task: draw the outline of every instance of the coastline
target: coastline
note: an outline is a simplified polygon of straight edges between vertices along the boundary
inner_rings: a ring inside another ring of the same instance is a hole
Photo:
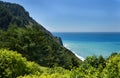
[[[73,52],[77,58],[78,57],[80,60],[84,61],[86,59],[80,56],[74,52]]]
[[[106,58],[107,57],[113,53],[114,52],[120,53],[120,33],[114,32],[89,32],[91,33],[87,32],[82,33],[80,32],[72,32],[74,33],[70,32],[56,32],[52,34],[55,36],[61,37],[62,43],[63,41],[63,46],[72,51],[72,53],[74,53],[79,59],[84,60],[86,60],[83,58],[86,58],[88,56],[95,56],[93,55],[99,56],[101,55]]]
[[[74,52],[72,51],[70,51],[74,54],[75,54],[76,57],[79,57],[77,58],[83,61],[86,59],[84,58],[81,56],[80,56]],[[67,45],[63,43],[63,46],[68,49],[70,50],[69,46],[68,48]]]
[[[61,38],[61,37],[54,35],[55,38],[58,43],[71,51],[76,57],[82,61],[84,61],[86,59],[84,58],[81,56],[80,56],[70,49],[67,45],[68,44],[65,44]],[[58,32],[57,31],[57,33],[58,33]],[[53,32],[53,34],[54,34],[54,33]]]

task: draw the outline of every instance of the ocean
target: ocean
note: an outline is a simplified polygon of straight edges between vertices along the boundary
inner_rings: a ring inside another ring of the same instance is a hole
[[[88,56],[95,56],[93,55],[99,56],[101,55],[106,58],[113,53],[120,53],[120,33],[113,33],[111,32],[107,33],[109,32],[95,33],[96,32],[92,33],[91,32],[89,33],[82,33],[78,32],[80,33],[74,32],[75,33],[69,32],[64,32],[66,33],[60,32],[54,32],[53,35],[56,36],[61,37],[62,41],[63,41],[63,45],[67,48],[73,52],[79,57],[83,59],[87,57]]]

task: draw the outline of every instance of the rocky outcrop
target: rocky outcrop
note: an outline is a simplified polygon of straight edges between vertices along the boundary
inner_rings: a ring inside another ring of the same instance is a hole
[[[63,43],[61,37],[57,37],[57,35],[55,38],[58,43],[63,46]]]

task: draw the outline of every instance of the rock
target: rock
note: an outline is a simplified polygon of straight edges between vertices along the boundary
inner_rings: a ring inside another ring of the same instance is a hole
[[[63,46],[63,43],[61,37],[57,37],[57,35],[55,38],[58,43]]]

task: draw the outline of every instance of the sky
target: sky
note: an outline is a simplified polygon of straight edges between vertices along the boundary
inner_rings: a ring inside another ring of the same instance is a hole
[[[1,0],[3,1],[20,4],[21,5],[29,12],[30,16],[34,19],[39,23],[42,25],[48,30],[52,32],[120,32],[120,0]]]

